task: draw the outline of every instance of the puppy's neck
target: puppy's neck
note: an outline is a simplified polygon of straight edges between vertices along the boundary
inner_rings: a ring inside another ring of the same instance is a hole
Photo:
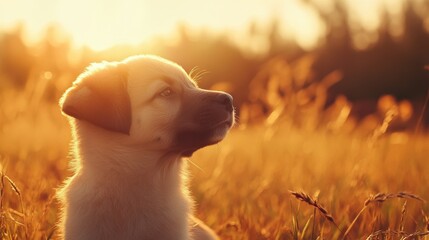
[[[98,174],[101,178],[109,176],[111,178],[115,176],[124,180],[130,179],[134,180],[138,179],[147,180],[151,178],[159,178],[166,181],[170,178],[175,178],[169,180],[179,180],[183,163],[182,158],[179,154],[167,153],[160,151],[150,150],[130,144],[130,142],[127,135],[113,132],[105,130],[88,123],[77,120],[74,121],[73,129],[74,154],[77,154],[75,166],[76,170],[82,173],[89,171],[93,174]]]

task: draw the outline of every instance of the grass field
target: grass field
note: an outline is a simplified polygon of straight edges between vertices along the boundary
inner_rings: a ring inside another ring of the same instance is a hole
[[[409,133],[383,134],[372,139],[349,131],[303,130],[285,121],[270,125],[240,126],[234,128],[226,140],[219,144],[199,151],[190,159],[192,178],[191,188],[197,204],[196,214],[215,230],[222,239],[429,239],[429,204],[424,200],[429,200],[429,135]],[[55,239],[55,226],[58,211],[54,196],[55,190],[70,173],[68,169],[68,147],[70,136],[67,120],[60,114],[58,105],[40,99],[42,94],[32,88],[21,91],[4,91],[0,96],[0,161],[3,173],[0,181],[1,239]]]

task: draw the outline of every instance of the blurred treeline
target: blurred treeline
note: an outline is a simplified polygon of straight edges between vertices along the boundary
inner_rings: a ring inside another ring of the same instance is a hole
[[[370,33],[352,23],[350,19],[350,13],[342,0],[335,1],[334,8],[328,12],[309,0],[307,4],[315,8],[326,26],[326,34],[315,49],[305,50],[291,38],[286,38],[280,34],[280,23],[274,19],[264,37],[269,46],[265,53],[254,54],[245,50],[228,38],[228,33],[221,35],[214,35],[202,31],[196,32],[183,25],[177,27],[178,38],[174,40],[160,37],[136,46],[118,46],[102,51],[94,51],[89,48],[83,47],[78,49],[73,46],[72,39],[59,28],[54,26],[49,28],[40,42],[29,46],[24,41],[25,27],[19,26],[13,31],[2,33],[0,37],[0,95],[10,89],[43,88],[43,101],[56,102],[64,91],[76,77],[90,62],[105,60],[120,60],[132,54],[156,54],[180,63],[188,72],[197,66],[196,75],[207,70],[199,83],[201,87],[225,90],[233,94],[238,112],[242,114],[243,123],[255,121],[259,118],[273,121],[288,111],[298,123],[307,116],[295,117],[309,107],[314,119],[320,120],[328,115],[324,112],[338,112],[329,122],[344,122],[349,116],[361,122],[367,115],[378,115],[383,104],[392,105],[396,109],[394,115],[407,115],[406,120],[414,122],[410,125],[416,125],[422,116],[423,122],[429,123],[429,114],[423,107],[429,86],[429,74],[424,68],[429,62],[429,40],[428,25],[429,2],[413,0],[405,1],[401,21],[402,30],[399,35],[393,23],[395,19],[387,13],[382,14],[382,24],[377,33]],[[261,37],[258,27],[254,24],[249,24],[248,40]],[[362,47],[357,41],[363,38],[372,38],[377,39]],[[380,118],[381,122],[385,120],[386,110]],[[332,106],[341,106],[334,110]]]

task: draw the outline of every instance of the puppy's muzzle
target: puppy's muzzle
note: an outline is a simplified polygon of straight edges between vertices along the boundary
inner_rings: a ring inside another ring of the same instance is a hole
[[[202,130],[207,129],[213,128],[220,124],[226,123],[231,126],[233,122],[232,113],[233,115],[233,100],[232,96],[226,93],[213,91],[205,91],[204,96],[199,99],[194,99],[199,102],[194,103],[199,105],[199,109],[194,109],[195,112],[189,114],[196,116],[193,120],[195,125],[194,126],[195,129],[201,128]]]
[[[175,142],[176,142],[175,146],[186,156],[190,155],[198,149],[208,145],[214,144],[222,140],[225,135],[234,123],[234,115],[233,100],[232,96],[224,92],[216,91],[212,91],[201,89],[190,90],[190,91],[183,95],[183,106],[177,122],[178,127]]]

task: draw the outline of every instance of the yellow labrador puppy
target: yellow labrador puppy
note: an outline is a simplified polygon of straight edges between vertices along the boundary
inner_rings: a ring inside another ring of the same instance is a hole
[[[215,233],[192,215],[193,203],[187,187],[187,169],[185,157],[191,156],[193,152],[205,146],[217,143],[223,139],[235,121],[231,95],[227,93],[200,89],[180,66],[167,60],[153,56],[142,55],[128,58],[120,62],[105,62],[91,65],[74,83],[65,93],[60,102],[61,110],[69,117],[73,135],[73,163],[74,175],[65,182],[58,195],[63,207],[59,229],[64,239],[79,240],[113,239],[118,240],[143,239],[175,240],[186,239],[217,239]]]

